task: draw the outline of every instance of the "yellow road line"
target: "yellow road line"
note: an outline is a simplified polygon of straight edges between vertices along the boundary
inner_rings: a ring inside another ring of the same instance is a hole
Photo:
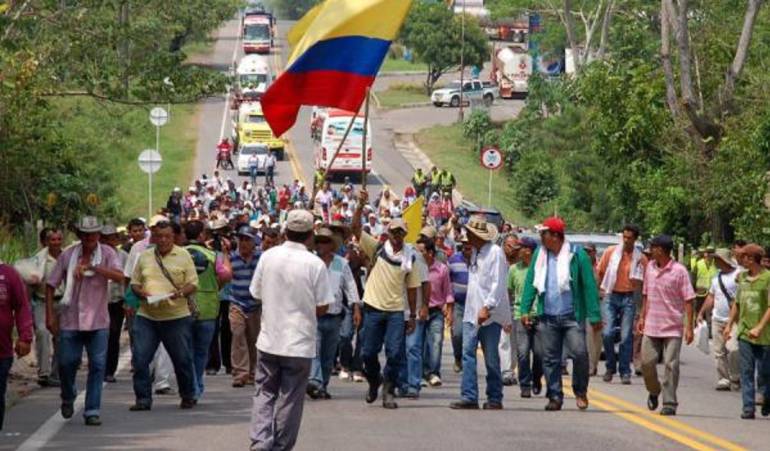
[[[703,441],[705,441],[724,449],[732,451],[745,451],[745,448],[732,442],[691,426],[687,424],[669,417],[662,416],[611,395],[592,389],[588,394],[593,398],[598,398],[622,408],[633,412],[639,415],[644,416],[669,427],[691,435]]]

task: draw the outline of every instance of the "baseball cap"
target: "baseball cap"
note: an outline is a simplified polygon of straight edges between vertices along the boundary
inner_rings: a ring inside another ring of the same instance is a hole
[[[244,225],[239,228],[237,232],[237,236],[242,236],[248,238],[255,241],[256,235],[257,237],[256,232],[253,228],[248,225]]]
[[[549,231],[563,234],[565,233],[566,225],[562,219],[558,217],[549,217],[540,224],[536,225],[535,229],[539,232]]]
[[[527,248],[532,250],[536,249],[538,245],[536,241],[532,238],[528,237],[523,237],[518,240],[518,245],[523,248]]]
[[[314,220],[313,216],[308,210],[296,209],[290,211],[287,217],[286,224],[289,231],[302,233],[311,231],[313,228]]]

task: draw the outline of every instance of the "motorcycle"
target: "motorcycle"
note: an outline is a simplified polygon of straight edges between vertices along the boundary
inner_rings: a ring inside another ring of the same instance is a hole
[[[217,163],[216,167],[221,168],[225,170],[230,170],[234,169],[234,165],[232,159],[231,150],[228,148],[217,148]]]

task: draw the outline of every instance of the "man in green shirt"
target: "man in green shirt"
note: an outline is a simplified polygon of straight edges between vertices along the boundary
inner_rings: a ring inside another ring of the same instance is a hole
[[[537,340],[536,327],[531,324],[529,328],[520,323],[521,315],[520,306],[526,278],[537,243],[533,238],[524,237],[518,240],[518,262],[511,267],[508,278],[508,288],[513,300],[513,316],[516,327],[516,335],[519,382],[522,398],[531,398],[533,391],[536,396],[543,390],[541,380],[543,373],[541,348]],[[531,315],[535,317],[536,307],[533,303]]]
[[[760,378],[766,380],[770,379],[770,329],[767,325],[770,321],[770,273],[760,265],[765,252],[759,245],[749,244],[742,249],[742,265],[748,270],[737,277],[738,289],[723,336],[726,342],[730,337],[733,324],[739,325],[737,332],[741,365],[741,385],[743,408],[742,419],[755,419],[755,376],[758,371]],[[763,416],[770,416],[770,384],[764,386],[764,400],[761,410]]]

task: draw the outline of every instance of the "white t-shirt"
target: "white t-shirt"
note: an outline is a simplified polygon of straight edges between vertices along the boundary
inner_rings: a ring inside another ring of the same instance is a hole
[[[709,292],[714,298],[714,305],[712,313],[712,317],[720,321],[726,321],[729,319],[730,307],[728,300],[720,286],[718,279],[719,276],[715,276],[712,280],[711,286]],[[737,291],[737,286],[736,281],[737,275],[741,272],[738,270],[734,270],[730,273],[726,274],[722,274],[721,278],[726,290],[734,298]]]
[[[257,350],[271,354],[288,357],[314,358],[316,354],[316,307],[333,303],[334,299],[329,280],[327,268],[323,261],[300,243],[287,242],[282,245],[270,249],[260,256],[250,287],[253,298],[261,300],[262,307],[261,328],[257,342]]]
[[[415,260],[413,264],[413,271],[417,272],[421,284],[429,281],[429,269],[423,256],[419,252],[415,251]],[[416,289],[415,315],[416,313],[419,317],[419,311],[423,304],[423,296],[422,285]],[[410,312],[407,293],[405,291],[404,296],[405,307],[404,305],[404,313],[405,319],[409,320]]]

